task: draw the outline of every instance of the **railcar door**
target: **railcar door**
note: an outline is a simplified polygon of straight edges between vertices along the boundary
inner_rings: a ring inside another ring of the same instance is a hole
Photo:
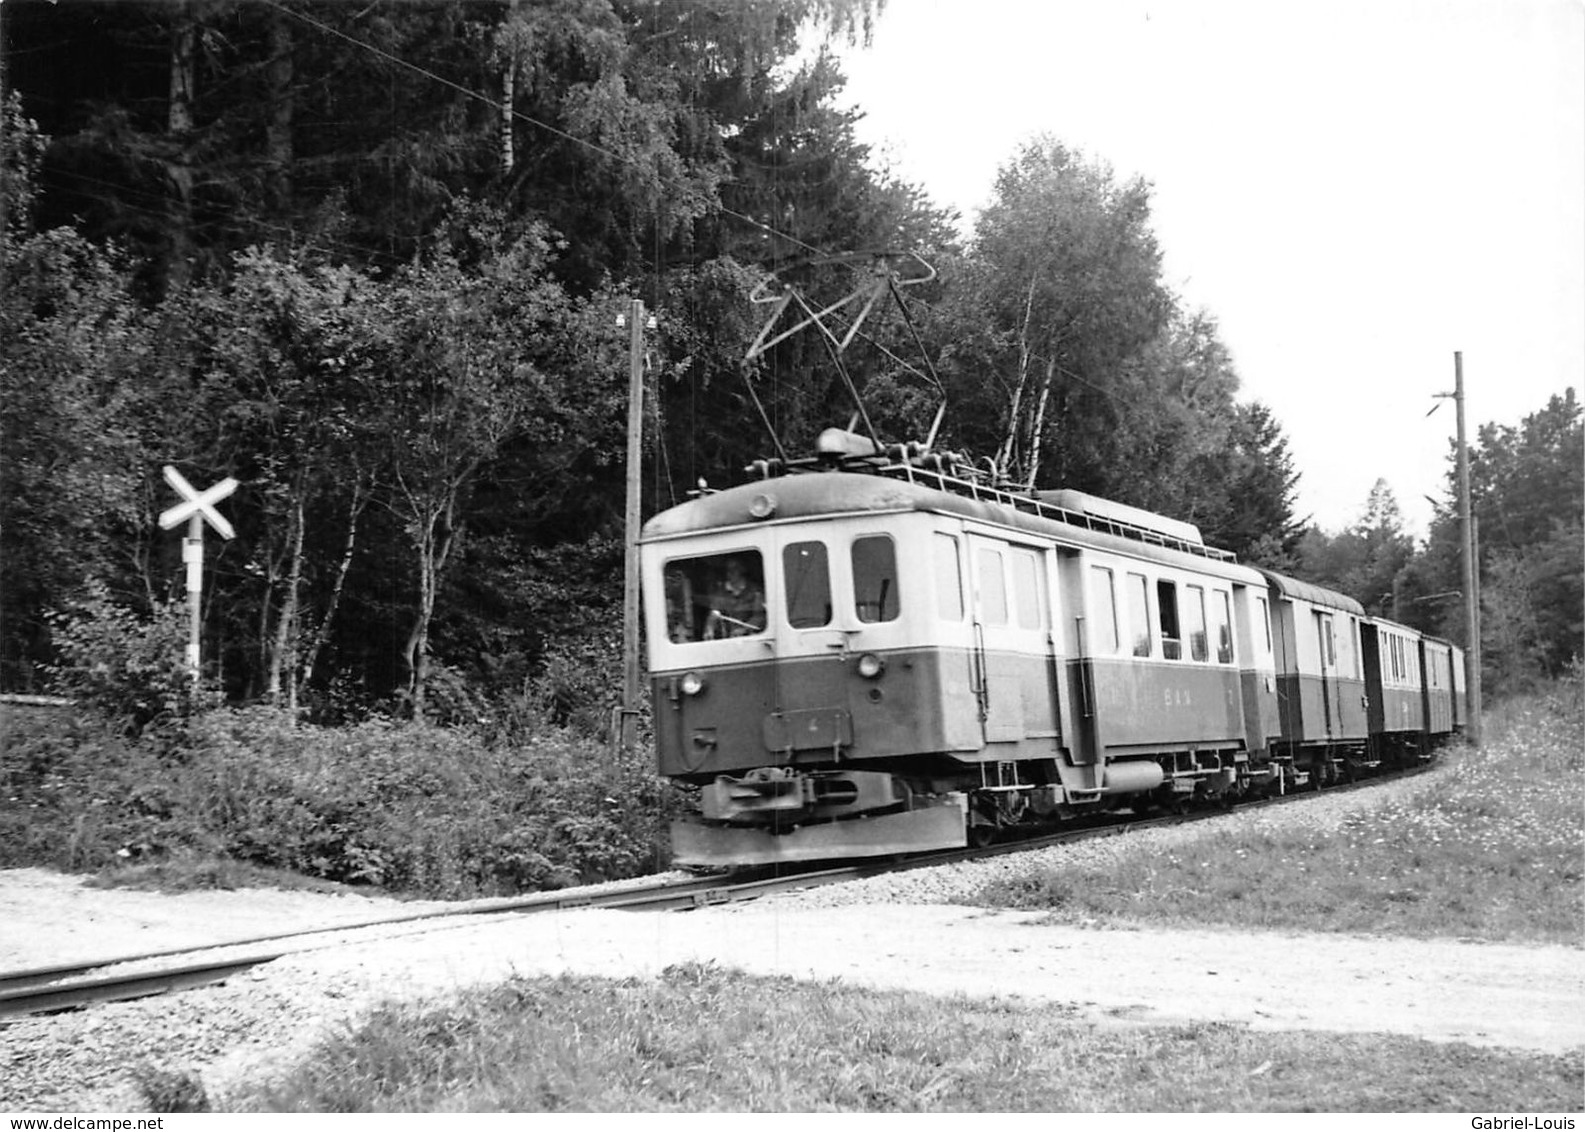
[[[1036,550],[971,533],[969,540],[975,686],[985,743],[1018,743],[1027,739],[1054,739],[1057,734],[1057,714],[1052,688],[1051,643],[1046,606],[1049,600],[1045,556]]]
[[[1327,738],[1341,738],[1343,733],[1334,623],[1332,615],[1315,610],[1319,664],[1322,716],[1325,721]]]
[[[774,553],[779,558],[782,614],[774,645],[776,663],[768,665],[775,680],[775,703],[764,724],[765,748],[802,763],[834,758],[853,743],[852,720],[846,708],[845,663],[851,631],[836,604],[835,565],[846,544],[831,531],[791,528],[778,532]]]

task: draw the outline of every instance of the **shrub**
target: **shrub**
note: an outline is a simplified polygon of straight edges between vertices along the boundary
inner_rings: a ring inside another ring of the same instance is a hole
[[[159,603],[147,620],[113,601],[103,582],[90,581],[84,594],[68,612],[51,615],[52,638],[60,661],[50,671],[57,688],[84,707],[100,713],[126,733],[136,735],[155,721],[187,718],[219,701],[195,688],[184,655],[189,631],[185,607],[177,603]]]
[[[175,845],[201,845],[203,840],[184,830],[172,801],[172,770],[154,742],[138,742],[90,712],[48,720],[48,726],[21,727],[9,725],[0,761],[0,868],[43,864],[69,870],[95,870],[121,861],[157,854]]]
[[[642,874],[669,863],[664,833],[672,808],[669,789],[651,774],[643,754],[613,766],[607,747],[568,731],[551,729],[516,743],[487,744],[472,731],[376,719],[338,729],[299,725],[277,708],[215,710],[186,720],[179,740],[155,728],[133,737],[86,717],[24,736],[10,736],[0,760],[0,867],[37,864],[89,871],[122,862],[206,854],[332,881],[380,886],[395,892],[439,899],[506,894]]]

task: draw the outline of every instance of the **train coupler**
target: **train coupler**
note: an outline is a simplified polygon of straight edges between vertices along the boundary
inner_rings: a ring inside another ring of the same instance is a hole
[[[908,800],[908,789],[891,774],[873,771],[844,770],[825,772],[807,772],[784,768],[760,768],[740,778],[720,776],[700,789],[700,813],[706,821],[745,825],[783,824],[848,816],[893,808]]]
[[[909,810],[834,821],[824,821],[775,831],[767,827],[681,821],[672,823],[673,860],[679,866],[698,868],[742,867],[799,862],[904,855],[966,846],[967,842],[967,801],[961,793],[934,798]]]

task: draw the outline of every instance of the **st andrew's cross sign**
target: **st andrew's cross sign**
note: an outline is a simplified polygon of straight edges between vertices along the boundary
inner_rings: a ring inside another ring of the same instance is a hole
[[[162,529],[173,529],[185,521],[189,525],[183,548],[191,626],[185,655],[195,686],[200,676],[201,597],[203,562],[203,527],[206,523],[225,539],[234,538],[234,527],[215,509],[214,504],[233,493],[239,482],[229,476],[200,493],[171,465],[163,467],[164,479],[183,497],[183,501],[161,513],[157,520]]]
[[[173,466],[167,465],[163,467],[164,479],[183,497],[183,502],[162,512],[157,521],[161,528],[169,530],[192,518],[201,518],[225,539],[233,539],[235,532],[230,523],[214,509],[213,504],[233,493],[239,484],[234,478],[228,477],[200,493]]]

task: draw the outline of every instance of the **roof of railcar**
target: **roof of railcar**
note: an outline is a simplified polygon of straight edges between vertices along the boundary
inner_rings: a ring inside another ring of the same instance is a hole
[[[1357,600],[1314,584],[1287,577],[1266,569],[1257,567],[1258,571],[1268,580],[1281,596],[1291,599],[1296,599],[1344,611],[1360,617],[1366,617],[1365,610]]]
[[[1255,585],[1265,585],[1260,574],[1227,558],[1196,554],[1162,544],[1116,534],[1026,511],[993,499],[969,497],[908,480],[877,475],[832,471],[755,481],[696,498],[655,515],[644,526],[641,542],[652,543],[688,535],[797,519],[871,513],[919,511],[951,515],[1029,533],[1068,545],[1106,550]],[[774,501],[773,514],[755,519],[749,509],[760,496]]]
[[[1439,639],[1428,636],[1416,628],[1382,617],[1371,617],[1371,621],[1378,626],[1387,628],[1407,637],[1418,639],[1422,638],[1440,643]]]

